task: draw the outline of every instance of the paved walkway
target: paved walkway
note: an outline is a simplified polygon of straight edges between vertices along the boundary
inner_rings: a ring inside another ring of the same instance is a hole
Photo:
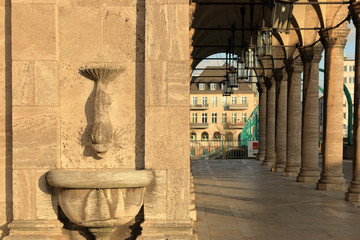
[[[348,240],[360,240],[360,209],[345,201],[343,192],[329,192],[315,190],[315,184],[296,183],[295,178],[282,177],[280,173],[271,172],[268,167],[261,166],[261,162],[250,160],[200,160],[192,162],[192,169],[195,187],[197,216],[197,229],[199,240],[239,240],[243,239],[252,240],[319,240],[329,239]],[[345,163],[344,169],[349,168]]]

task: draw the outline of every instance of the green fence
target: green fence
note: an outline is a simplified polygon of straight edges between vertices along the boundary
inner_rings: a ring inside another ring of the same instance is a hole
[[[192,160],[203,159],[241,159],[248,158],[247,141],[227,140],[190,140],[190,155]]]

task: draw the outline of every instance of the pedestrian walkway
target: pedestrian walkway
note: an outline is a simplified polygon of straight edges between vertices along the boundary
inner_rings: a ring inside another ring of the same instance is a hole
[[[344,192],[332,192],[315,190],[315,184],[296,183],[295,178],[282,177],[280,173],[271,172],[269,167],[265,167],[255,160],[247,160],[198,160],[192,162],[192,171],[194,178],[197,215],[196,230],[200,240],[295,240],[326,240],[330,239],[345,240],[360,240],[360,209],[344,200]]]

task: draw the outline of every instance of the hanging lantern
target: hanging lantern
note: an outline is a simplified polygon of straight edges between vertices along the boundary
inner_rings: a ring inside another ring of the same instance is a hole
[[[228,87],[235,88],[239,87],[238,86],[237,73],[233,67],[232,66],[230,70],[227,74],[227,83]]]
[[[256,55],[255,46],[251,45],[246,49],[245,54],[245,68],[248,69],[254,69],[256,66],[256,60],[257,62]]]
[[[272,54],[272,32],[267,28],[263,28],[258,32],[257,41],[257,53],[258,57],[269,56],[273,55]]]
[[[239,59],[237,65],[238,63],[238,78],[241,79],[247,79],[248,77],[248,71],[245,67],[245,64],[244,59]]]
[[[233,92],[232,88],[228,86],[228,82],[229,81],[225,80],[223,82],[223,96],[230,96]]]
[[[272,28],[276,30],[278,32],[287,33],[287,35],[290,31],[289,30],[290,26],[290,22],[292,15],[293,6],[292,2],[284,1],[276,1],[273,10],[272,24]]]

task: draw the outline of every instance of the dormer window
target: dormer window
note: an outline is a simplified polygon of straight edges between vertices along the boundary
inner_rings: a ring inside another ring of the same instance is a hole
[[[216,90],[216,83],[210,83],[210,90]]]
[[[199,83],[199,90],[205,90],[205,84],[203,83]]]

